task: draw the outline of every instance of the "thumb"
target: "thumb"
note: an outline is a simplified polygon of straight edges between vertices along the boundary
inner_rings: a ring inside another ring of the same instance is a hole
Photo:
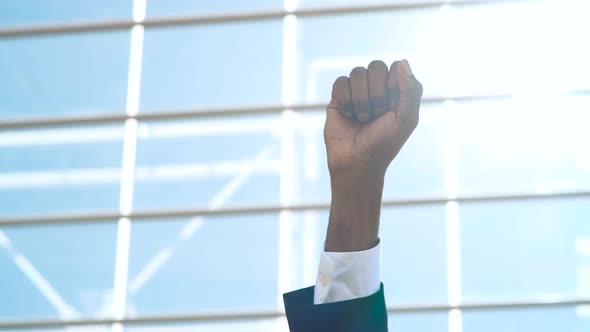
[[[419,113],[420,103],[423,92],[423,88],[421,83],[414,76],[407,60],[402,60],[396,67],[396,76],[399,88],[399,97],[398,106],[395,110],[396,113],[401,126],[408,130],[408,134],[412,132],[417,126],[419,119]]]

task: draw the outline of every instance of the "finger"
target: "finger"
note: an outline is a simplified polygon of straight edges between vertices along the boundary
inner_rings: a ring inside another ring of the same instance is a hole
[[[370,106],[372,107],[373,116],[376,118],[387,112],[387,89],[388,67],[383,61],[375,60],[370,63],[368,67],[368,86]]]
[[[357,120],[362,123],[370,122],[372,118],[370,104],[369,105],[368,82],[368,74],[366,69],[362,67],[355,67],[350,74],[350,86],[352,99],[352,103],[354,107],[355,116]]]
[[[335,81],[333,85],[332,92],[332,98],[329,105],[328,104],[328,109],[333,109],[337,110],[340,114],[349,119],[354,119],[354,113],[353,109],[351,93],[351,89],[349,83],[349,78],[345,76],[339,76]]]
[[[397,72],[397,68],[399,64],[399,60],[392,63],[390,68],[387,82],[388,104],[388,110],[396,110],[398,105],[400,92],[399,89],[399,85]]]
[[[397,75],[400,93],[397,111],[400,122],[411,132],[417,126],[419,119],[419,113],[420,103],[423,91],[422,85],[414,76],[407,60],[402,60],[397,67]]]

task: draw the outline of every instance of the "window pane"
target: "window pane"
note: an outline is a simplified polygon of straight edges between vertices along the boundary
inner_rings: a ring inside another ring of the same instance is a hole
[[[459,192],[467,194],[523,192],[545,192],[569,190],[590,190],[590,134],[587,129],[590,121],[590,97],[570,97],[558,98],[546,97],[541,99],[515,99],[507,101],[492,101],[472,103],[461,103],[456,105],[455,139],[458,145],[458,166]]]
[[[382,278],[385,287],[386,297],[388,305],[406,304],[447,303],[447,279],[444,205],[437,206],[411,207],[391,207],[382,209],[380,235],[382,242],[382,258],[381,262]]]
[[[116,237],[116,223],[112,222],[107,224],[88,224],[51,226],[7,227],[0,231],[0,269],[2,273],[2,282],[0,288],[3,302],[11,305],[0,305],[0,319],[49,318],[71,319],[82,316],[105,316],[111,314],[111,309]]]
[[[233,12],[259,10],[276,9],[282,9],[283,5],[283,0],[239,0],[217,1],[203,1],[181,0],[148,0],[147,5],[147,15],[155,17],[165,15],[185,15],[214,12],[216,13]]]
[[[267,215],[203,218],[167,220],[133,224],[132,229],[128,292],[128,303],[136,314],[231,310],[255,310],[260,309],[271,310],[277,307],[279,296],[277,291],[278,259],[278,215]]]
[[[534,98],[515,98],[508,100],[492,100],[473,102],[445,103],[428,103],[421,106],[420,124],[392,164],[386,176],[384,199],[396,199],[414,197],[439,197],[454,193],[465,195],[497,195],[515,193],[529,193],[586,190],[590,187],[590,133],[585,129],[590,121],[590,98],[585,96],[555,97],[548,96],[539,101]],[[330,199],[330,184],[323,138],[324,110],[302,114],[302,121],[292,123],[296,130],[295,199],[303,201],[325,201]],[[555,109],[559,109],[559,116],[555,116]]]
[[[413,69],[426,88],[425,95],[432,95],[438,93],[434,83],[442,73],[443,63],[440,57],[427,57],[428,54],[437,54],[442,48],[442,28],[444,24],[439,9],[427,9],[418,11],[390,11],[377,13],[301,18],[298,22],[298,30],[300,57],[300,85],[298,91],[299,100],[308,102],[319,101],[326,101],[330,98],[332,84],[335,78],[342,75],[348,75],[351,69],[357,66],[366,66],[372,60],[377,58],[389,62],[406,57],[411,60]]]
[[[509,332],[531,331],[542,332],[577,332],[588,331],[590,328],[590,319],[588,315],[584,315],[581,310],[574,308],[552,308],[550,309],[531,309],[476,311],[463,313],[463,331],[468,332],[494,332],[498,331]]]
[[[329,99],[331,86],[335,77],[348,74],[354,66],[366,66],[372,59],[379,58],[389,62],[403,58],[409,58],[414,71],[425,87],[425,96],[484,95],[524,92],[537,92],[541,93],[589,88],[590,64],[585,59],[590,58],[590,48],[587,43],[580,43],[585,37],[585,32],[590,30],[590,23],[584,14],[590,10],[588,1],[573,1],[572,5],[566,6],[553,2],[522,3],[422,9],[323,17],[303,18],[299,20],[300,54],[301,58],[299,99],[303,101],[321,101]],[[552,17],[560,23],[554,25],[546,24],[547,17]],[[347,36],[336,43],[334,36]],[[522,25],[522,18],[526,16],[528,24]],[[558,63],[556,59],[567,59]]]
[[[295,202],[307,202],[330,201],[330,188],[323,137],[324,111],[317,112],[296,114],[292,117],[283,118],[279,115],[251,116],[177,122],[165,121],[141,123],[139,133],[136,179],[135,204],[136,209],[164,207],[185,207],[255,203],[279,204],[281,169],[291,186],[289,192]],[[384,197],[389,199],[425,196],[440,196],[444,194],[444,138],[446,121],[444,112],[437,108],[425,107],[420,126],[396,160],[387,176]],[[281,153],[290,146],[293,148],[294,159],[286,162],[293,167],[281,166]],[[293,143],[282,145],[281,135],[292,137]]]
[[[580,198],[578,199],[560,199],[517,202],[464,204],[461,207],[461,238],[463,297],[465,301],[490,299],[539,298],[569,295],[590,296],[590,199]]]
[[[137,158],[135,201],[135,208],[208,207],[218,208],[225,205],[268,202],[279,203],[280,170],[279,164],[281,153],[281,144],[277,132],[281,127],[280,117],[275,116],[228,118],[195,121],[178,121],[144,123],[140,125]]]
[[[3,60],[0,64],[0,118],[47,116],[70,114],[124,112],[125,106],[129,41],[129,32],[102,32],[68,35],[19,38],[0,39],[0,52]]]
[[[88,0],[84,1],[68,0],[37,1],[33,0],[2,0],[0,15],[0,26],[57,23],[68,23],[73,21],[77,22],[85,20],[101,20],[131,18],[132,4],[133,0]]]
[[[468,6],[445,12],[445,32],[448,42],[444,56],[447,70],[434,87],[445,87],[450,95],[460,94],[521,93],[547,93],[590,88],[590,65],[587,60],[590,56],[590,48],[587,43],[579,43],[590,29],[590,22],[587,18],[587,14],[590,10],[590,2],[581,0],[574,0],[566,4],[552,1],[538,1],[534,3],[517,2],[504,4],[473,6]],[[555,24],[547,24],[547,17],[551,17]],[[526,24],[521,20],[527,16]]]
[[[123,129],[121,125],[51,129],[11,130],[0,132],[0,216],[28,215],[91,210],[117,210],[119,201],[121,156],[122,152]]]
[[[147,30],[145,36],[145,49],[143,63],[141,107],[147,110],[184,107],[244,106],[249,104],[280,103],[281,81],[282,20],[251,23],[227,24],[217,25]]]
[[[554,97],[547,96],[540,101],[534,98],[519,98],[470,102],[423,104],[421,111],[420,124],[391,166],[386,176],[384,199],[393,199],[421,197],[438,197],[453,193],[461,195],[497,195],[519,193],[533,193],[586,190],[590,188],[590,158],[587,152],[590,148],[590,135],[585,127],[590,120],[590,98],[586,96]],[[330,197],[329,175],[323,138],[324,110],[299,114],[289,124],[295,131],[293,196],[296,201],[303,202],[327,201]],[[554,115],[558,108],[560,116]]]

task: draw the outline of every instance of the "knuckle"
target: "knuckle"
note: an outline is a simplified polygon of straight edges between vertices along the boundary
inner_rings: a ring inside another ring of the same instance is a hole
[[[344,76],[340,76],[334,81],[333,86],[333,87],[337,87],[348,83],[348,77]]]
[[[383,69],[387,70],[387,65],[381,60],[374,60],[369,63],[368,68],[370,70],[378,70]]]
[[[396,68],[400,61],[395,61],[391,64],[390,69],[390,73],[391,73],[395,74],[396,72]]]
[[[368,70],[361,66],[359,66],[354,68],[353,68],[351,72],[350,71],[350,75],[351,77],[355,76],[354,77],[362,75],[364,75],[367,71]]]

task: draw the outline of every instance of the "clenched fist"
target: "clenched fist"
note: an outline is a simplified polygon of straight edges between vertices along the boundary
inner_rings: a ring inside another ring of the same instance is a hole
[[[353,174],[375,173],[383,176],[390,163],[400,150],[418,124],[420,102],[422,94],[422,86],[414,77],[407,61],[394,62],[389,69],[383,61],[372,61],[367,68],[357,67],[352,70],[349,77],[341,76],[334,82],[331,101],[328,106],[324,135],[327,149],[329,171],[335,177],[341,172]]]
[[[341,76],[334,82],[331,101],[328,106],[324,134],[331,180],[332,197],[329,223],[325,246],[327,251],[356,251],[368,249],[375,245],[378,240],[379,219],[384,178],[386,170],[418,124],[420,102],[423,90],[421,85],[414,76],[407,61],[403,60],[394,62],[389,69],[383,61],[372,61],[367,68],[359,67],[352,69],[349,77]]]

